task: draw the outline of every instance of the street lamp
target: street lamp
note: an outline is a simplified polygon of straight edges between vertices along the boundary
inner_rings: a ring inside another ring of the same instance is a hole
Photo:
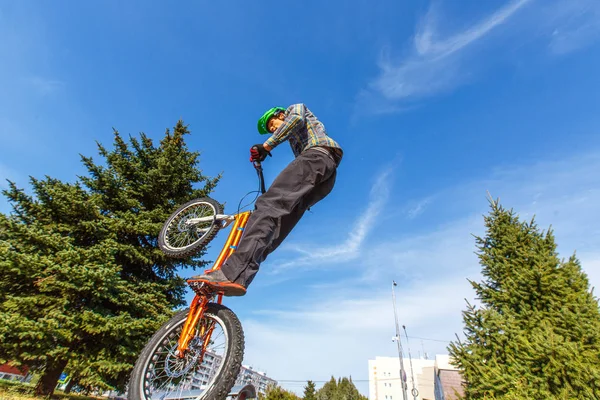
[[[412,364],[412,359],[408,337],[405,326],[403,324],[402,326],[404,330],[407,342],[408,351],[410,364],[411,372],[412,389],[411,392],[415,400],[419,399],[418,398],[418,393],[419,393],[415,386],[414,376]]]
[[[398,320],[396,306],[396,300],[394,287],[398,285],[394,280],[393,282],[392,291],[394,311],[396,332],[396,336],[391,340],[395,340],[397,344],[399,360],[400,364],[400,378],[403,396],[403,400],[407,400],[406,374],[405,373],[403,364],[402,351],[401,339]]]

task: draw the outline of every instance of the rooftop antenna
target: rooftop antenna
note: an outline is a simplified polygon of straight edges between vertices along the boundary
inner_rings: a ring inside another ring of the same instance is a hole
[[[402,326],[404,330],[407,342],[409,357],[411,373],[412,388],[411,392],[412,396],[413,394],[414,400],[418,400],[418,396],[419,392],[415,386],[414,375],[412,363],[412,359],[411,355],[410,348],[408,341],[408,337],[405,326],[403,324]]]
[[[394,280],[393,282],[392,291],[395,320],[396,336],[391,340],[396,341],[398,349],[398,353],[400,364],[400,378],[403,396],[403,400],[407,400],[407,393],[406,374],[404,370],[403,360],[402,355],[402,349],[400,332],[396,308],[396,300],[394,287],[398,285]]]

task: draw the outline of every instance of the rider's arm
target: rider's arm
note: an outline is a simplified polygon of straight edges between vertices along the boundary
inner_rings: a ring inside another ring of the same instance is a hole
[[[306,109],[304,104],[300,103],[301,104],[296,104],[288,108],[289,112],[282,124],[273,134],[270,138],[265,141],[264,146],[267,151],[269,151],[286,140],[290,134],[305,127],[305,111]]]

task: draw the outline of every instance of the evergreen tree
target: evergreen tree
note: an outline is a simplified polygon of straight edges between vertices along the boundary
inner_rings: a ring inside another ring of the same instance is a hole
[[[214,188],[219,178],[208,178],[198,169],[199,153],[188,151],[184,138],[190,132],[180,120],[172,132],[167,130],[158,147],[144,134],[126,143],[118,132],[114,132],[114,149],[108,150],[98,142],[98,148],[104,164],[96,164],[91,157],[81,156],[89,176],[80,177],[73,183],[65,183],[47,176],[43,179],[30,178],[33,195],[28,195],[12,181],[3,193],[12,204],[13,212],[9,215],[0,214],[0,363],[10,360],[44,371],[36,389],[38,394],[51,395],[62,370],[75,374],[80,384],[123,389],[137,355],[148,338],[171,314],[173,308],[184,305],[185,281],[176,273],[182,262],[165,257],[157,247],[157,235],[163,223],[177,206],[191,199],[208,195]],[[193,260],[186,260],[186,265],[195,268],[206,266],[201,253]]]
[[[258,397],[261,400],[300,400],[300,398],[293,393],[284,389],[279,386],[272,386],[267,389],[265,394],[260,393]]]
[[[316,400],[316,390],[315,383],[312,381],[310,379],[304,389],[304,391],[303,400]]]
[[[337,383],[334,377],[332,376],[330,380],[323,385],[317,392],[316,395],[318,400],[333,400],[334,397],[337,390]]]
[[[336,381],[333,376],[322,388],[317,391],[316,395],[316,399],[321,400],[367,400],[367,398],[360,393],[351,380],[345,377],[341,378]]]
[[[478,308],[469,304],[463,313],[465,342],[458,340],[450,344],[449,351],[462,373],[465,383],[465,395],[467,399],[509,399],[524,398],[547,399],[600,399],[600,315],[597,300],[589,289],[588,279],[574,254],[567,261],[558,259],[553,231],[541,232],[533,219],[529,222],[521,222],[512,210],[506,210],[492,199],[490,214],[484,217],[486,233],[484,238],[476,237],[478,255],[482,269],[483,281],[471,283],[481,304]]]

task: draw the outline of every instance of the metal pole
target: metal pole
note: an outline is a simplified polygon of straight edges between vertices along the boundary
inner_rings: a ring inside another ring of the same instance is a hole
[[[415,386],[414,377],[413,367],[412,364],[412,360],[409,343],[408,341],[408,337],[405,326],[403,324],[402,326],[405,332],[406,337],[410,364],[411,374],[412,389],[411,392],[414,398],[414,400],[417,400],[419,392]]]
[[[396,306],[396,300],[394,287],[398,285],[393,281],[392,291],[395,320],[396,332],[396,336],[395,338],[397,343],[399,360],[400,362],[400,381],[402,389],[403,400],[407,400],[407,386],[405,380],[406,375],[404,370],[402,354],[402,350],[401,339],[398,320]]]

